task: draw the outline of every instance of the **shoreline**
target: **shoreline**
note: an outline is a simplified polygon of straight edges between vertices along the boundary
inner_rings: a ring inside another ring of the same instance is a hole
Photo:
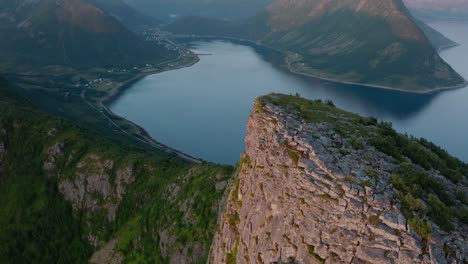
[[[114,113],[109,109],[109,105],[119,97],[124,92],[131,87],[137,82],[150,75],[171,71],[193,66],[200,61],[199,55],[194,54],[193,58],[186,63],[167,69],[156,69],[140,73],[121,84],[104,97],[100,102],[105,114],[111,118],[122,119],[134,126],[138,131],[140,135],[133,135],[124,130],[116,124],[123,132],[142,142],[167,153],[183,159],[190,162],[199,163],[205,162],[204,160],[197,158],[159,142],[150,135],[145,129],[129,120]],[[324,77],[304,72],[294,69],[292,64],[288,60],[288,56],[283,52],[258,42],[250,40],[230,37],[204,36],[179,36],[175,38],[193,40],[214,39],[232,41],[269,49],[277,53],[282,56],[284,64],[278,66],[283,67],[292,74],[340,84],[349,85],[356,85],[371,88],[414,94],[427,95],[449,90],[453,90],[463,88],[468,86],[468,81],[466,80],[461,84],[452,86],[435,88],[430,90],[418,91],[413,91],[387,86],[353,82]],[[163,63],[166,64],[173,62],[181,58],[181,57]],[[444,50],[458,46],[444,48]]]
[[[363,86],[363,87],[386,90],[413,94],[428,95],[437,93],[445,91],[454,90],[464,88],[468,86],[468,80],[466,80],[461,76],[464,80],[464,82],[460,84],[451,86],[438,87],[428,90],[415,91],[394,87],[382,85],[375,84],[361,83],[341,80],[312,74],[293,69],[284,51],[282,51],[256,41],[251,40],[225,36],[197,35],[175,35],[176,38],[187,39],[216,39],[249,43],[257,46],[266,48],[279,53],[283,56],[286,68],[290,73],[297,75],[303,76],[320,80],[327,81],[339,84]],[[441,52],[458,46],[461,44],[456,43],[452,46],[448,47],[443,47],[437,52]]]
[[[351,85],[361,86],[369,88],[379,89],[384,90],[400,92],[412,94],[429,95],[445,91],[460,89],[464,88],[468,86],[468,81],[466,80],[462,83],[457,85],[442,87],[438,87],[430,90],[414,91],[393,87],[381,85],[378,85],[362,83],[347,81],[324,77],[312,74],[299,71],[292,68],[290,63],[287,62],[286,69],[287,67],[288,71],[294,74],[308,77],[340,84]]]
[[[183,68],[190,67],[194,65],[200,61],[200,59],[196,55],[195,59],[190,62],[189,63],[165,70],[152,70],[144,73],[140,73],[120,85],[114,90],[113,90],[111,94],[105,97],[101,102],[101,103],[107,107],[107,106],[119,97],[122,93],[133,85],[137,82],[143,79],[148,76],[160,73],[176,70]]]
[[[173,155],[189,162],[198,163],[202,163],[206,161],[192,156],[169,146],[158,141],[149,134],[144,128],[133,122],[112,112],[108,106],[119,97],[126,90],[131,87],[137,82],[150,75],[176,70],[183,68],[192,66],[200,61],[199,57],[195,55],[192,60],[187,63],[165,70],[161,69],[148,71],[149,72],[140,73],[119,85],[108,95],[107,95],[101,100],[99,102],[102,108],[104,115],[111,119],[119,119],[124,120],[136,128],[141,135],[134,135],[123,129],[117,124],[113,123],[124,133],[143,143],[147,144],[170,155]],[[163,63],[166,64],[174,61],[174,60]]]

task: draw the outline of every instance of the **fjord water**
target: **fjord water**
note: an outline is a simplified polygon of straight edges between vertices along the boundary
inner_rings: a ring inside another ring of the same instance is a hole
[[[273,62],[277,56],[264,49],[219,40],[191,42],[191,46],[194,52],[212,55],[200,56],[200,62],[191,67],[149,76],[136,83],[109,106],[114,113],[130,120],[143,127],[156,140],[193,156],[217,163],[232,164],[237,162],[244,147],[244,139],[248,117],[255,97],[273,92],[292,94],[298,93],[305,98],[331,100],[340,108],[366,116],[375,116],[382,120],[392,122],[398,131],[429,139],[463,160],[468,162],[468,88],[454,90],[428,95],[418,95],[351,85],[345,85],[298,76],[290,73]],[[468,80],[468,24],[449,22],[437,22],[430,25],[462,45],[442,52],[441,56]]]

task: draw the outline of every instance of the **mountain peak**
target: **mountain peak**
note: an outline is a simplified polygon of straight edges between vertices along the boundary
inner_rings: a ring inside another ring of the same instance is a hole
[[[84,30],[91,32],[99,33],[108,32],[115,32],[121,30],[121,26],[119,24],[103,11],[95,6],[80,0],[61,0],[61,4],[60,4],[56,14],[59,19],[70,24],[75,25]]]
[[[67,25],[71,27],[75,27],[86,32],[99,33],[112,33],[125,30],[120,24],[104,11],[93,5],[81,0],[42,0],[44,1],[29,2],[28,8],[30,9],[29,14],[21,17],[18,23],[18,28],[32,28],[44,26],[48,27],[52,26],[51,23],[58,25]]]
[[[363,0],[276,0],[267,9],[270,16],[270,24],[275,31],[285,31],[298,26],[301,26],[308,22],[319,19],[332,13],[346,10],[357,14],[361,13],[369,16],[382,18],[389,23],[393,32],[397,35],[404,39],[411,40],[420,40],[424,39],[424,35],[413,22],[408,15],[408,11],[401,0],[383,0],[379,1]]]

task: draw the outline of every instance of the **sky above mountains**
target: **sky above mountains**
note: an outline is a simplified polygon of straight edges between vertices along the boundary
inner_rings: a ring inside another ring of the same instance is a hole
[[[405,0],[406,3],[409,7],[414,8],[431,10],[438,11],[446,10],[451,11],[457,11],[463,10],[468,11],[468,0]]]
[[[149,15],[165,20],[172,18],[176,15],[181,16],[193,15],[198,16],[217,18],[232,20],[241,19],[253,16],[270,4],[274,0],[122,0],[140,11]],[[407,6],[413,10],[437,13],[446,16],[452,14],[458,15],[468,13],[468,0],[404,0]]]

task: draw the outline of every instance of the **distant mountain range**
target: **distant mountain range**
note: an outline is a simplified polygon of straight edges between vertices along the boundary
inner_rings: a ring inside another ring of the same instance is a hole
[[[198,16],[215,18],[225,20],[235,20],[244,19],[253,16],[271,2],[271,0],[125,0],[128,4],[146,14],[151,15],[166,20],[170,20],[177,17],[190,16]]]
[[[465,83],[464,79],[440,58],[436,50],[410,14],[401,0],[384,0],[378,1],[356,0],[276,0],[260,14],[241,25],[226,22],[198,21],[193,17],[184,22],[175,23],[167,28],[177,33],[189,33],[205,35],[218,35],[249,39],[280,50],[289,54],[288,58],[290,69],[299,73],[351,83],[356,83],[415,92],[426,92],[448,87],[457,87]],[[425,28],[426,34],[435,35],[435,31]]]
[[[38,0],[34,1],[24,0],[20,1],[10,0],[5,0],[0,3],[0,58],[4,61],[18,62],[38,65],[61,64],[75,66],[92,66],[141,64],[163,60],[176,56],[175,52],[170,52],[164,47],[143,40],[124,26],[113,16],[92,4],[83,0]],[[103,5],[104,0],[95,0]]]
[[[116,19],[128,28],[134,30],[140,30],[146,27],[151,26],[155,26],[161,23],[160,21],[154,17],[146,15],[138,11],[127,4],[121,0],[85,0],[91,3],[110,14]]]

